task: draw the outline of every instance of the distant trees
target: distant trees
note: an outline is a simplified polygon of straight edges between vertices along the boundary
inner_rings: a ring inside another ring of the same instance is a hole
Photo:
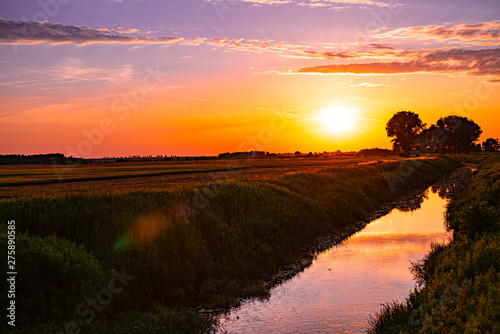
[[[418,114],[408,111],[399,111],[388,122],[386,126],[386,130],[389,137],[393,137],[393,151],[405,156],[409,156],[412,152],[423,153],[463,153],[468,154],[471,150],[475,152],[479,147],[475,144],[482,132],[480,126],[466,117],[454,115],[442,117],[434,124],[427,128],[425,123],[421,121]],[[488,145],[493,145],[493,142],[488,142]]]
[[[58,164],[62,165],[69,164],[83,163],[86,162],[82,159],[78,159],[73,157],[65,157],[64,154],[58,153],[52,153],[48,154],[25,155],[21,154],[0,155],[0,165],[20,165],[43,164],[51,165],[54,164]]]
[[[482,146],[485,152],[495,152],[500,146],[499,139],[489,138],[484,141],[483,140]]]
[[[391,140],[393,143],[393,151],[406,156],[410,155],[411,151],[417,146],[416,140],[417,138],[425,128],[425,124],[420,120],[419,115],[409,111],[399,111],[389,120],[386,126],[386,131],[388,136],[394,138]]]

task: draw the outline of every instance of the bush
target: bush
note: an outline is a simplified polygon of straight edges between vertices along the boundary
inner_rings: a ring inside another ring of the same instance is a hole
[[[104,286],[105,278],[102,268],[93,255],[85,250],[84,246],[77,247],[74,243],[53,236],[45,238],[20,233],[16,238],[16,312],[17,326],[35,325],[42,322],[61,321],[77,317],[76,310],[77,305],[85,301],[87,297],[93,296],[97,290]],[[0,245],[1,249],[7,249],[7,238],[1,238]],[[7,291],[6,281],[2,280],[2,291]],[[2,305],[7,305],[6,295],[2,294]]]
[[[202,315],[195,311],[175,309],[169,309],[162,307],[157,307],[156,309],[148,312],[132,312],[123,314],[118,317],[117,326],[113,331],[121,334],[186,334],[198,334],[215,333],[214,329],[216,321],[212,318]]]

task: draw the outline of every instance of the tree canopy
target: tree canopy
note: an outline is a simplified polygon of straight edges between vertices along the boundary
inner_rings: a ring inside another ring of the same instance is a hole
[[[466,117],[454,115],[442,117],[434,124],[427,128],[425,123],[420,120],[419,115],[410,111],[399,111],[388,121],[386,127],[387,135],[393,138],[393,151],[402,155],[409,156],[413,150],[418,149],[419,153],[463,153],[467,154],[472,150],[478,149],[478,146],[474,144],[479,138],[482,132],[480,126]],[[495,141],[489,141],[482,144],[487,146],[489,150],[495,145]]]
[[[495,152],[500,146],[500,144],[499,139],[489,138],[484,141],[483,140],[482,146],[486,153],[487,152]]]
[[[468,154],[473,146],[474,142],[478,140],[482,132],[480,126],[473,121],[463,116],[452,115],[439,119],[436,124],[438,128],[444,130],[447,139],[441,144],[443,152],[450,153],[464,153]]]
[[[410,155],[411,151],[417,146],[416,138],[424,130],[426,124],[421,121],[418,114],[408,111],[399,111],[389,120],[386,126],[386,131],[388,136],[394,138],[391,140],[393,143],[393,151],[406,156]]]

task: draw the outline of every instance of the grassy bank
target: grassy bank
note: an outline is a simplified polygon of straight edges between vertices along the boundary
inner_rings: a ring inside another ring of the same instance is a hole
[[[413,271],[417,280],[423,287],[414,291],[404,303],[394,303],[386,305],[372,324],[371,333],[500,333],[500,155],[477,155],[463,158],[466,162],[479,164],[478,174],[468,186],[453,199],[447,209],[446,221],[449,229],[453,231],[453,241],[446,245],[435,245],[432,250],[421,262],[414,264]]]
[[[234,304],[239,297],[266,293],[266,288],[261,281],[276,274],[280,267],[298,259],[306,247],[312,244],[316,238],[342,229],[368,217],[371,212],[411,189],[435,182],[458,167],[461,163],[453,158],[442,157],[435,159],[332,168],[316,173],[299,173],[272,180],[245,180],[213,182],[202,187],[189,187],[168,191],[140,191],[121,194],[97,195],[80,195],[0,201],[0,214],[4,219],[15,220],[17,233],[17,300],[22,301],[17,308],[18,327],[26,327],[26,331],[49,332],[64,326],[80,328],[84,332],[130,332],[153,333],[165,332],[188,333],[206,332],[214,324],[212,320],[187,309],[197,307],[223,308]],[[2,305],[6,305],[6,296],[2,296]],[[0,242],[6,248],[6,238]]]

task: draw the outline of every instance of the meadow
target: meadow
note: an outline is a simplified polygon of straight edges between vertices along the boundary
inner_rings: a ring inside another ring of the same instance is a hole
[[[301,259],[304,251],[320,237],[341,231],[369,217],[372,212],[410,190],[434,183],[460,166],[461,162],[452,156],[428,159],[382,162],[372,158],[359,164],[344,161],[333,166],[301,161],[271,178],[247,177],[222,177],[200,184],[189,184],[166,190],[152,188],[114,193],[72,193],[63,195],[24,197],[0,201],[0,213],[3,218],[16,221],[18,274],[17,281],[19,305],[17,311],[19,322],[15,333],[49,333],[77,328],[83,332],[102,333],[204,333],[215,329],[216,321],[199,310],[206,309],[223,309],[238,303],[241,297],[265,295],[270,287],[264,283],[284,266]],[[280,169],[258,161],[262,168]],[[8,222],[2,221],[2,230],[6,231]],[[7,240],[3,237],[0,242],[5,248]],[[4,280],[2,288],[8,289]]]
[[[403,303],[388,303],[372,321],[371,333],[500,333],[500,254],[500,155],[477,155],[463,157],[464,162],[478,165],[478,172],[476,176],[465,189],[454,197],[447,208],[446,219],[447,228],[453,232],[453,239],[451,243],[433,245],[431,252],[422,260],[413,264],[412,270],[416,280],[420,284]]]

